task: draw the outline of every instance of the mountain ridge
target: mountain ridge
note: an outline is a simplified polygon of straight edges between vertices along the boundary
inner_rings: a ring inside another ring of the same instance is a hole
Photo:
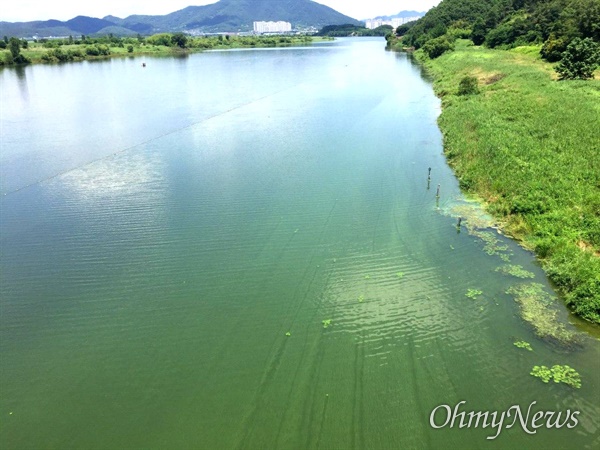
[[[212,4],[200,6],[190,6],[165,15],[131,15],[124,18],[108,15],[100,19],[86,16],[77,16],[67,21],[54,20],[23,22],[0,22],[0,35],[23,37],[37,36],[41,37],[86,34],[84,35],[107,34],[102,30],[111,29],[114,34],[129,34],[133,33],[148,34],[164,32],[237,32],[252,31],[254,21],[286,21],[291,23],[294,28],[322,27],[326,25],[349,23],[359,25],[358,20],[342,14],[329,7],[310,0],[282,0],[275,2],[268,0],[221,0]],[[114,32],[121,29],[121,33]]]

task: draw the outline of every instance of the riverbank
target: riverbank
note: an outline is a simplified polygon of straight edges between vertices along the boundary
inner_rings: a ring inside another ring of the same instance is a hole
[[[78,39],[59,39],[36,42],[29,42],[26,47],[21,47],[20,54],[24,56],[27,63],[46,63],[76,61],[124,56],[166,56],[181,55],[215,49],[257,48],[307,45],[321,41],[332,40],[334,38],[306,36],[235,36],[185,37],[185,41],[180,46],[171,34],[165,33],[144,38],[125,38],[113,37]],[[11,51],[7,48],[0,51],[0,66],[6,66],[19,65],[12,63]]]
[[[442,99],[443,111],[439,119],[439,125],[444,136],[444,151],[464,190],[479,197],[485,202],[487,210],[501,221],[503,229],[536,253],[543,267],[574,313],[593,323],[600,323],[600,141],[597,133],[600,128],[600,80],[580,81],[558,81],[552,65],[541,60],[538,47],[519,47],[509,51],[487,49],[458,40],[455,50],[432,60],[419,51],[414,55],[433,77],[435,93]],[[479,93],[469,95],[458,95],[459,82],[465,77],[476,77]]]

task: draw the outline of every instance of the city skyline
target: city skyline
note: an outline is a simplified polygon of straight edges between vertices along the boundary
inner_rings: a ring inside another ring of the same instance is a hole
[[[162,15],[171,13],[189,6],[201,6],[217,2],[213,0],[173,0],[167,3],[154,0],[149,1],[137,0],[105,0],[104,2],[92,3],[61,2],[55,3],[42,0],[22,0],[18,2],[11,2],[3,5],[0,11],[0,21],[15,22],[24,22],[38,20],[68,20],[79,15],[101,18],[107,15],[112,15],[123,18],[133,14],[146,15]],[[328,6],[341,13],[360,20],[381,16],[396,14],[404,10],[425,11],[438,4],[441,0],[339,0],[319,0],[318,3]]]

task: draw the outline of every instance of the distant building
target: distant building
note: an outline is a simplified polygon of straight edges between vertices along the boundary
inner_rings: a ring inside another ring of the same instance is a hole
[[[291,23],[282,21],[272,22],[274,21],[254,21],[253,24],[253,29],[255,33],[272,33],[291,32],[292,28]]]
[[[385,25],[391,25],[394,29],[401,25],[405,24],[405,23],[417,20],[421,18],[419,15],[414,17],[397,18],[389,19],[381,19],[377,18],[373,19],[368,19],[364,22],[366,22],[366,28],[370,29],[374,29],[380,26]]]

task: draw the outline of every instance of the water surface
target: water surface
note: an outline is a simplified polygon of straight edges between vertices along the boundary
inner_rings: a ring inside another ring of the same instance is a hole
[[[538,338],[520,316],[518,305],[505,291],[516,284],[537,282],[553,293],[532,255],[497,234],[505,249],[489,256],[481,239],[456,228],[451,208],[462,201],[457,182],[443,158],[441,135],[435,122],[441,107],[429,84],[405,56],[384,52],[382,39],[349,39],[310,47],[194,54],[184,58],[132,58],[59,65],[38,65],[0,72],[2,115],[0,252],[0,447],[5,448],[250,448],[361,448],[594,448],[599,442],[599,341],[580,331],[580,345],[567,348]],[[529,436],[517,425],[490,441],[491,429],[432,429],[428,420],[435,406],[463,401],[469,411],[504,411],[516,404],[546,411],[581,410],[577,428],[541,429]],[[567,364],[581,372],[582,389],[542,381],[529,375],[534,365]],[[536,274],[534,280],[523,280],[497,272],[502,257]],[[518,339],[531,343],[533,353],[513,346]],[[559,319],[572,329],[566,310],[560,305]],[[476,300],[465,296],[469,288],[483,291]]]

